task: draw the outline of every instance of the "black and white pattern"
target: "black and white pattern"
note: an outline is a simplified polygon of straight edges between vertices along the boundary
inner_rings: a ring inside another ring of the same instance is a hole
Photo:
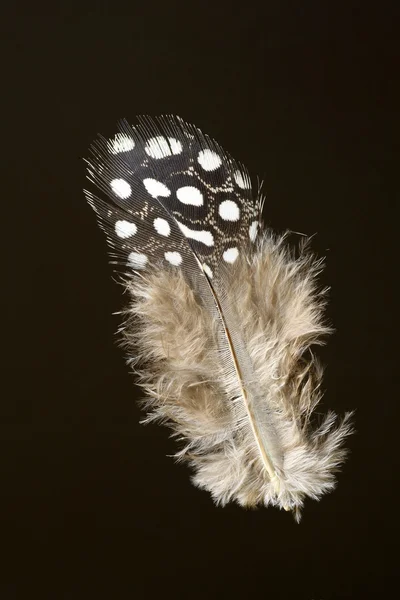
[[[89,180],[101,191],[99,196],[86,191],[86,197],[98,216],[100,225],[106,233],[116,263],[126,265],[134,270],[142,270],[149,264],[168,264],[183,268],[195,257],[197,265],[211,280],[221,264],[233,264],[243,248],[255,241],[259,231],[261,199],[253,197],[250,178],[246,169],[231,157],[213,140],[178,117],[167,116],[153,120],[147,117],[141,118],[139,125],[132,127],[125,121],[121,123],[119,132],[110,141],[100,137],[93,145],[88,163]]]

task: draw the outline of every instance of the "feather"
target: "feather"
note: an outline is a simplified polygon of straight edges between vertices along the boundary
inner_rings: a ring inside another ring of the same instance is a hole
[[[130,296],[120,334],[131,366],[145,392],[145,422],[155,421],[169,425],[181,446],[175,456],[192,467],[194,485],[209,491],[217,504],[236,501],[243,506],[272,505],[292,511],[299,522],[305,497],[318,498],[335,487],[335,474],[347,455],[343,442],[351,432],[351,412],[340,420],[330,411],[319,423],[314,411],[321,398],[322,367],[310,347],[321,343],[330,331],[323,318],[327,289],[319,289],[317,278],[324,264],[309,251],[309,239],[301,244],[297,255],[287,242],[287,235],[276,235],[262,224],[263,197],[259,192],[254,196],[247,168],[237,162],[213,140],[179,118],[168,116],[153,120],[144,116],[134,128],[123,120],[114,139],[99,138],[91,148],[87,176],[97,189],[97,196],[87,189],[86,198],[97,214],[100,227],[105,231],[116,269],[122,267],[122,281]]]

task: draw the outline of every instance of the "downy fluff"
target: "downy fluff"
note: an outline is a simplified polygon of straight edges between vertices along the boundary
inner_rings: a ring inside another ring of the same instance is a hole
[[[134,128],[122,121],[119,133],[110,140],[101,138],[92,146],[87,175],[100,194],[85,192],[112,249],[113,262],[123,267],[123,282],[130,295],[121,332],[128,359],[146,393],[146,422],[155,420],[170,425],[180,444],[176,459],[188,461],[194,472],[193,483],[209,492],[220,505],[234,500],[244,506],[271,505],[293,511],[298,521],[305,496],[317,499],[334,488],[336,471],[345,458],[344,439],[351,432],[349,412],[339,421],[332,411],[318,421],[313,412],[319,401],[322,368],[309,347],[322,342],[331,329],[322,320],[327,291],[319,289],[317,279],[323,263],[311,254],[307,240],[301,244],[297,254],[289,247],[286,236],[277,236],[263,226],[261,215],[263,199],[259,193],[254,197],[248,172],[208,136],[178,117],[142,118]]]

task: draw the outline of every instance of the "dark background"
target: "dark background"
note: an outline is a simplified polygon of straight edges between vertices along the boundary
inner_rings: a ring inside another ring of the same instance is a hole
[[[398,9],[384,3],[369,11],[363,3],[349,2],[343,10],[336,2],[265,2],[263,9],[252,4],[147,2],[131,1],[129,10],[101,3],[74,8],[60,2],[48,10],[10,5],[2,18],[2,147],[4,151],[2,182],[2,389],[0,432],[1,526],[0,598],[96,599],[101,598],[261,598],[308,600],[387,598],[396,574],[398,537],[398,439],[395,410],[398,396],[394,290],[397,274],[399,127],[399,84]],[[83,158],[96,133],[114,134],[118,118],[175,113],[205,130],[266,183],[265,222],[276,231],[292,230],[313,235],[313,248],[328,261],[321,282],[332,287],[328,315],[338,331],[318,353],[326,365],[324,409],[355,410],[357,434],[349,440],[351,455],[339,477],[337,490],[318,502],[308,500],[300,526],[287,514],[272,508],[248,512],[234,505],[217,509],[208,494],[192,487],[187,469],[167,457],[176,447],[166,428],[139,426],[138,391],[115,341],[119,317],[111,315],[126,302],[107,262],[105,239],[84,199],[85,176]]]

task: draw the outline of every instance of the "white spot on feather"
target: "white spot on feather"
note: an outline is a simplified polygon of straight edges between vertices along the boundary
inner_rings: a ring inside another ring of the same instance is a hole
[[[172,154],[168,142],[166,138],[161,136],[156,137],[150,138],[145,146],[145,151],[148,156],[155,159],[159,159]]]
[[[257,236],[258,227],[258,223],[259,222],[256,221],[252,222],[249,228],[249,236],[251,241],[254,242]]]
[[[171,192],[166,185],[152,178],[147,178],[142,181],[145,187],[148,192],[153,198],[162,197],[167,197],[171,195]]]
[[[129,222],[125,220],[118,220],[115,225],[115,229],[117,236],[124,239],[129,237],[135,235],[137,231],[137,226],[133,223]]]
[[[160,159],[173,154],[179,154],[182,150],[182,144],[177,140],[175,138],[169,137],[168,140],[162,136],[158,136],[156,137],[150,138],[144,148],[147,155],[152,158],[156,159]]]
[[[168,222],[165,219],[161,218],[156,218],[153,223],[154,227],[159,234],[165,236],[169,236],[170,234],[170,226]]]
[[[108,144],[108,148],[111,154],[116,154],[132,150],[135,146],[135,143],[133,139],[125,134],[119,133],[115,135],[114,140],[109,140]]]
[[[245,189],[250,189],[250,182],[248,178],[243,176],[243,173],[239,171],[234,172],[234,177],[235,181],[240,188]]]
[[[202,243],[208,246],[214,246],[214,239],[212,233],[208,231],[202,230],[203,231],[192,230],[185,225],[177,221],[177,223],[183,234],[188,238],[193,239]]]
[[[182,262],[182,257],[180,253],[175,251],[173,252],[165,252],[164,257],[165,255],[165,259],[173,265],[175,266],[179,266]]]
[[[198,161],[204,170],[208,171],[212,171],[217,169],[222,163],[220,156],[215,152],[208,149],[200,151],[198,157]]]
[[[239,253],[238,249],[235,247],[226,250],[223,254],[223,258],[225,262],[230,263],[234,263],[238,257]]]
[[[172,153],[175,155],[180,154],[182,151],[182,145],[180,141],[174,138],[170,137],[168,138],[172,151]]]
[[[114,193],[122,199],[125,199],[131,196],[132,191],[131,187],[128,182],[123,179],[117,178],[119,179],[113,179],[110,184],[112,189]]]
[[[240,216],[240,211],[238,205],[234,201],[230,200],[224,200],[219,206],[219,214],[221,218],[227,221],[238,221]]]
[[[187,204],[195,206],[201,206],[203,203],[203,196],[201,192],[196,187],[192,186],[185,186],[178,189],[176,193],[178,200],[184,204]]]
[[[136,269],[140,269],[144,268],[148,261],[148,259],[146,255],[141,253],[133,252],[131,252],[128,257],[128,265]]]

